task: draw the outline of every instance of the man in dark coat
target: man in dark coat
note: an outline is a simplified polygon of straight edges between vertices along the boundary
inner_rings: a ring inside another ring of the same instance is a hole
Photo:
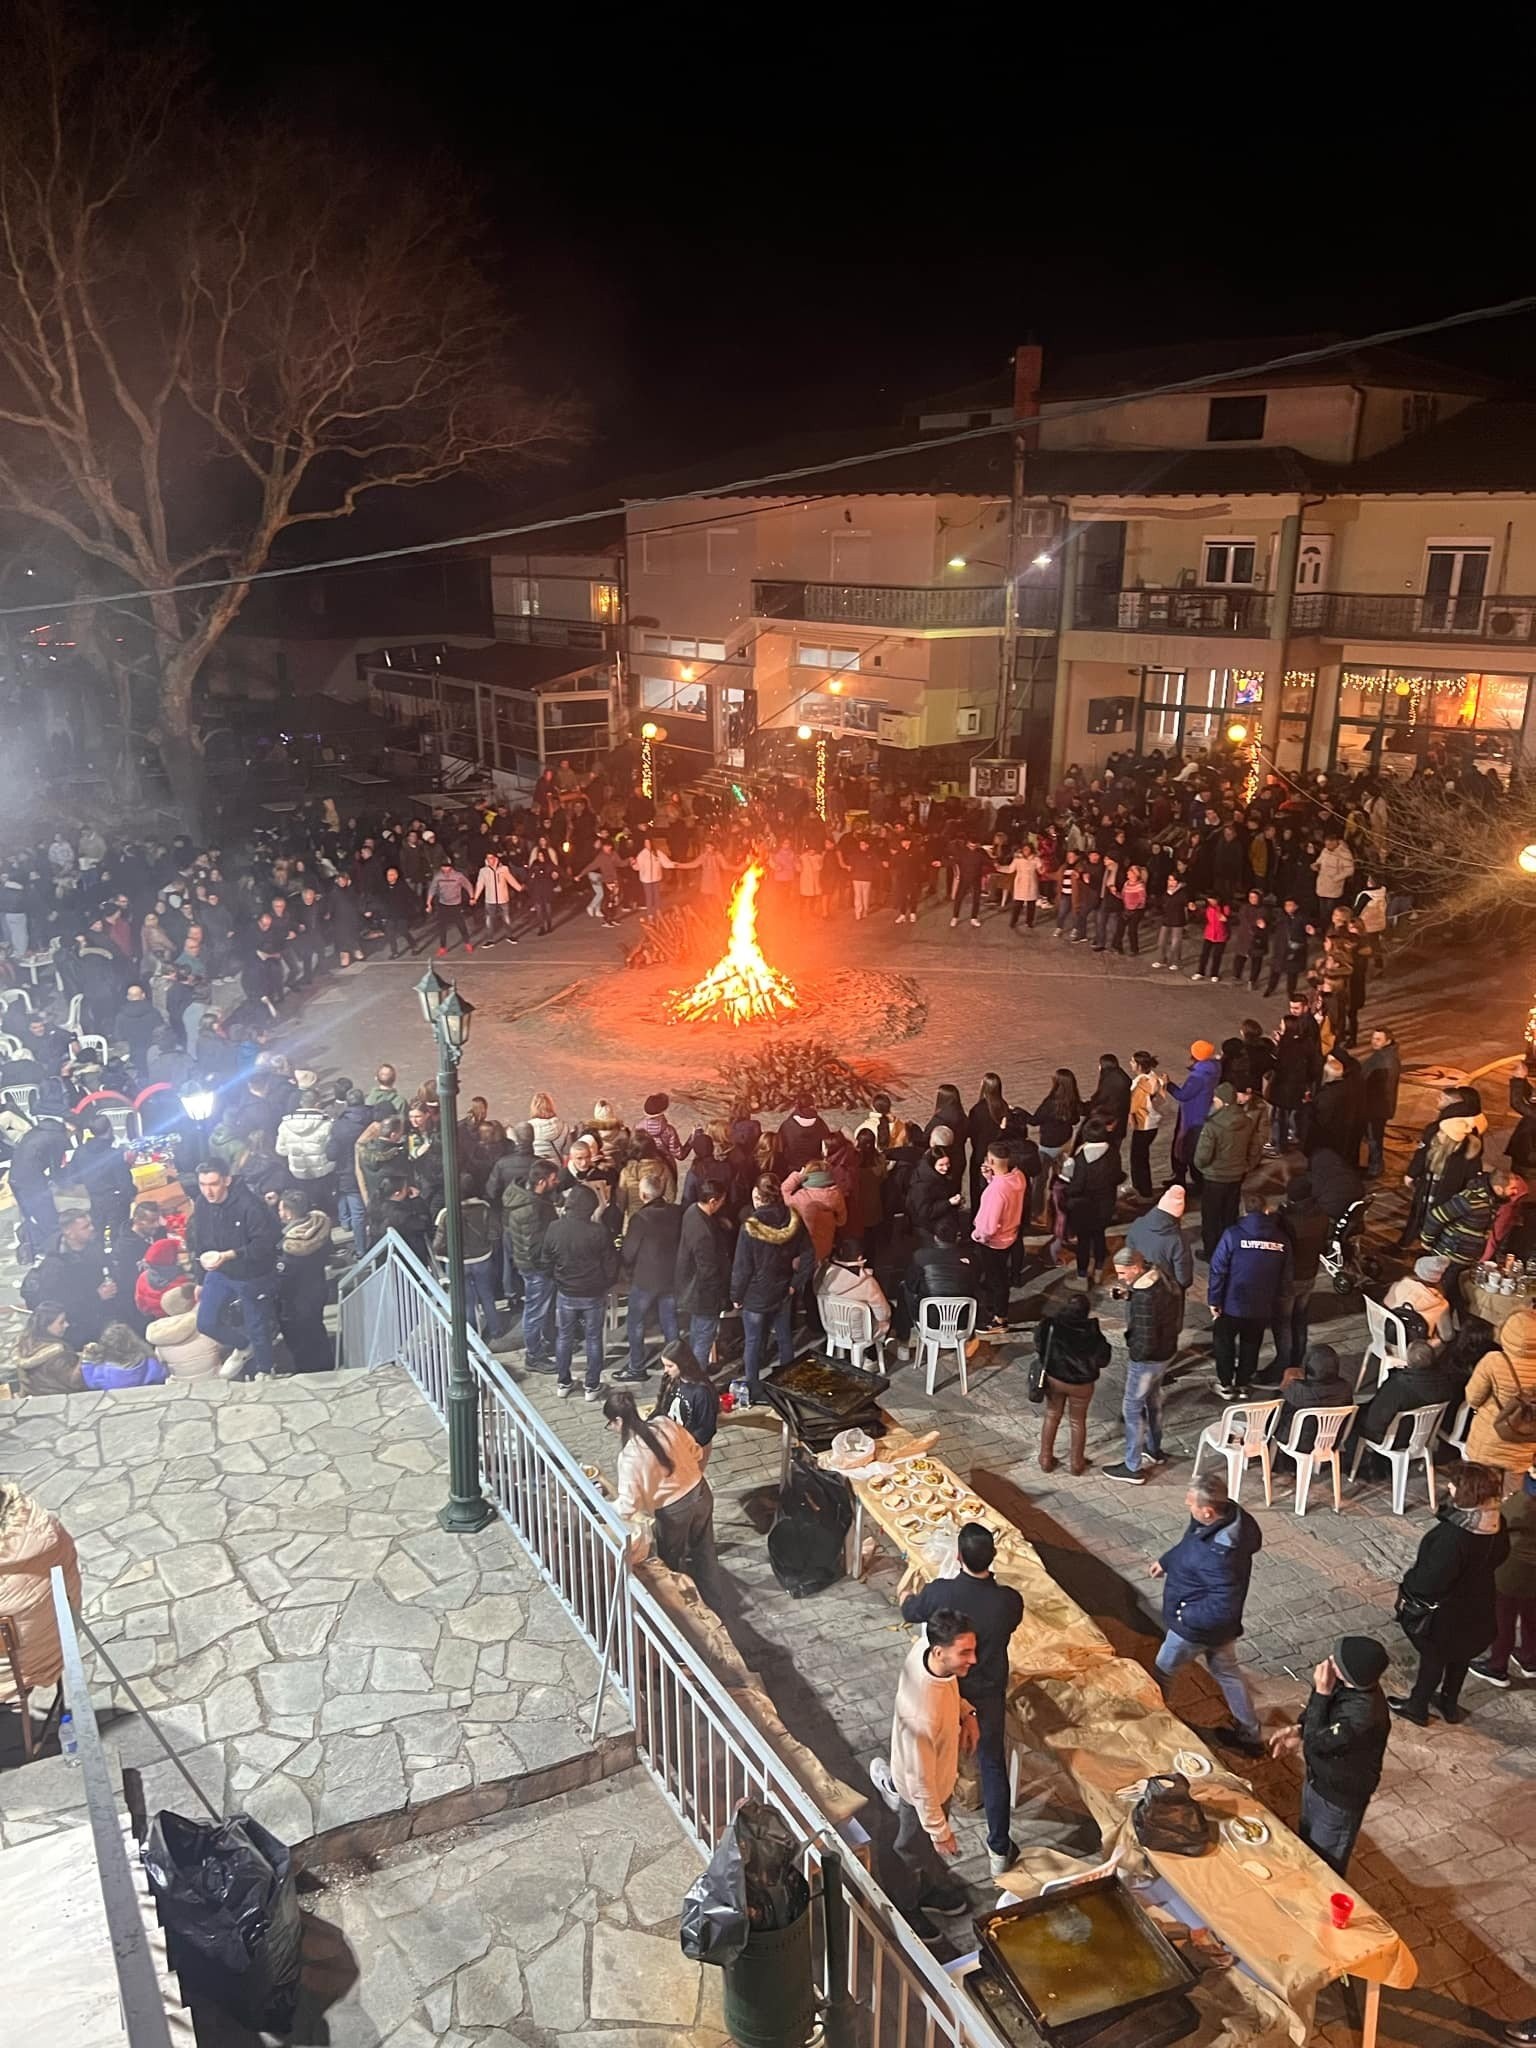
[[[97,1233],[89,1216],[79,1211],[64,1219],[57,1245],[24,1278],[21,1297],[30,1309],[48,1302],[57,1303],[68,1315],[67,1340],[76,1350],[99,1337],[109,1321],[120,1319],[117,1282],[112,1277]]]
[[[1249,1212],[1223,1234],[1211,1259],[1206,1297],[1215,1322],[1214,1349],[1218,1383],[1224,1397],[1251,1386],[1255,1379],[1260,1345],[1290,1287],[1294,1269],[1294,1249],[1271,1213],[1273,1198],[1260,1195]]]
[[[1213,1731],[1218,1739],[1248,1757],[1264,1754],[1258,1717],[1236,1651],[1254,1558],[1263,1544],[1258,1522],[1229,1497],[1225,1480],[1214,1472],[1199,1475],[1185,1495],[1191,1520],[1179,1541],[1148,1569],[1151,1577],[1164,1579],[1163,1617],[1166,1634],[1155,1661],[1155,1675],[1165,1697],[1173,1674],[1185,1664],[1203,1657],[1233,1716],[1233,1725]]]
[[[1383,1170],[1384,1129],[1396,1113],[1400,1084],[1401,1060],[1398,1047],[1389,1029],[1379,1026],[1370,1033],[1370,1049],[1361,1062],[1365,1088],[1364,1112],[1367,1153],[1366,1172],[1369,1178],[1378,1178]]]
[[[584,1336],[586,1360],[585,1397],[590,1402],[600,1398],[603,1351],[603,1327],[608,1293],[618,1275],[619,1257],[612,1235],[597,1219],[599,1197],[593,1189],[579,1184],[566,1192],[560,1216],[549,1228],[544,1240],[545,1256],[555,1287],[557,1393],[566,1398],[572,1393],[571,1364],[578,1332]]]
[[[524,1178],[506,1178],[500,1189],[504,1247],[522,1287],[523,1304],[522,1325],[527,1369],[548,1370],[554,1359],[555,1323],[555,1285],[546,1254],[547,1236],[558,1215],[553,1194],[561,1175],[557,1163],[540,1158],[532,1161]],[[503,1161],[492,1171],[495,1180]]]
[[[1271,1141],[1277,1151],[1284,1151],[1290,1143],[1299,1143],[1302,1111],[1310,1101],[1321,1079],[1323,1063],[1318,1025],[1303,998],[1292,996],[1276,1037],[1275,1063],[1269,1079],[1269,1097],[1271,1108]]]
[[[1365,1122],[1365,1084],[1358,1064],[1350,1055],[1335,1048],[1323,1063],[1322,1079],[1314,1098],[1304,1143],[1308,1155],[1325,1148],[1333,1150],[1350,1165],[1357,1164]]]
[[[1301,1839],[1343,1879],[1370,1800],[1380,1780],[1391,1726],[1391,1713],[1379,1683],[1390,1661],[1385,1647],[1372,1636],[1344,1636],[1314,1670],[1310,1696],[1295,1728],[1280,1731],[1269,1740],[1274,1757],[1301,1753],[1306,1771],[1298,1830]]]
[[[1095,1092],[1086,1109],[1084,1121],[1095,1121],[1103,1126],[1111,1145],[1118,1146],[1123,1143],[1129,1125],[1131,1094],[1131,1077],[1121,1066],[1116,1055],[1110,1052],[1100,1055],[1098,1083]]]
[[[187,1248],[195,1269],[201,1271],[198,1332],[228,1342],[224,1319],[231,1308],[238,1307],[244,1321],[244,1347],[250,1351],[255,1374],[271,1374],[274,1365],[272,1347],[276,1324],[274,1296],[280,1229],[275,1211],[241,1179],[232,1177],[222,1161],[207,1159],[198,1168],[198,1195],[193,1207],[187,1235]]]
[[[730,1227],[725,1213],[728,1191],[722,1168],[720,1176],[705,1175],[698,1198],[682,1213],[673,1284],[678,1316],[687,1318],[688,1345],[701,1366],[708,1369],[721,1317],[731,1300],[732,1243]]]
[[[814,1245],[799,1216],[785,1205],[773,1176],[764,1176],[753,1190],[751,1213],[743,1220],[732,1265],[731,1294],[742,1313],[744,1337],[744,1386],[748,1405],[758,1405],[759,1369],[770,1324],[776,1333],[779,1363],[786,1367],[793,1362],[793,1292],[809,1288],[815,1265]]]
[[[23,1217],[18,1252],[22,1260],[41,1256],[59,1228],[59,1216],[53,1192],[53,1183],[62,1177],[69,1152],[68,1128],[58,1119],[44,1118],[18,1138],[12,1150],[9,1171],[10,1187]]]
[[[1461,1390],[1456,1380],[1439,1362],[1439,1354],[1425,1341],[1410,1342],[1406,1352],[1407,1363],[1385,1376],[1355,1425],[1363,1442],[1385,1442],[1396,1417],[1408,1410],[1441,1403],[1449,1405],[1459,1401]]]
[[[628,1284],[627,1321],[629,1361],[627,1370],[614,1375],[615,1380],[643,1381],[647,1376],[645,1361],[645,1327],[653,1308],[666,1342],[675,1342],[679,1333],[674,1285],[683,1213],[677,1205],[665,1199],[666,1183],[660,1165],[654,1173],[642,1171],[639,1180],[639,1206],[631,1213],[621,1249],[621,1267]]]

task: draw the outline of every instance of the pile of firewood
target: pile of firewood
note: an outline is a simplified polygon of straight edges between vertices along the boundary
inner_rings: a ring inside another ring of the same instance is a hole
[[[720,1062],[714,1084],[707,1094],[725,1113],[743,1105],[754,1111],[788,1111],[801,1096],[811,1099],[819,1109],[869,1108],[875,1093],[901,1094],[904,1078],[890,1063],[880,1058],[842,1055],[820,1040],[777,1040]]]

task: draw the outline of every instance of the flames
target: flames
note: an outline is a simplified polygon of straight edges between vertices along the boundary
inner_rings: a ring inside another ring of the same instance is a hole
[[[756,863],[745,871],[732,893],[729,909],[730,939],[726,954],[694,987],[673,999],[673,1011],[679,1020],[689,1022],[722,1019],[737,1025],[753,1021],[773,1020],[798,1006],[793,985],[769,964],[758,945],[756,929],[758,892],[765,870]]]

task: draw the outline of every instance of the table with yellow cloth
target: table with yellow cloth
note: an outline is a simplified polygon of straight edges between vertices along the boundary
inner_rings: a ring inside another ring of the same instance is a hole
[[[961,1520],[974,1510],[997,1534],[996,1577],[1021,1592],[1026,1618],[1010,1642],[1010,1719],[1012,1738],[1029,1750],[1049,1752],[1064,1766],[1103,1836],[1105,1858],[1118,1849],[1123,1870],[1150,1866],[1286,2009],[1292,2039],[1306,2040],[1316,1994],[1326,1983],[1347,1975],[1367,1981],[1365,2042],[1374,2041],[1380,1986],[1412,1986],[1418,1969],[1402,1938],[1347,1884],[1356,1907],[1347,1929],[1332,1927],[1329,1900],[1342,1881],[1166,1707],[1154,1679],[1135,1661],[1117,1656],[1107,1636],[1050,1576],[1033,1545],[929,1451],[923,1455],[941,1473],[934,1490],[960,1489]],[[1144,1852],[1131,1831],[1131,1789],[1148,1775],[1175,1771],[1178,1751],[1193,1752],[1212,1765],[1209,1777],[1191,1779],[1192,1793],[1219,1820],[1239,1813],[1265,1822],[1270,1838],[1260,1848],[1237,1847],[1216,1829],[1213,1847],[1199,1858],[1172,1857]],[[902,1527],[912,1510],[893,1510],[885,1497],[893,1490],[863,1481],[847,1473],[864,1519],[878,1526],[908,1562],[901,1587],[924,1584],[930,1575],[922,1531]],[[1033,1898],[1045,1881],[1084,1873],[1081,1861],[1048,1849],[1027,1853],[999,1883],[1002,1889]],[[901,1461],[911,1439],[897,1427],[879,1443],[881,1462]],[[1261,2012],[1247,2028],[1236,2026],[1221,2038],[1257,2042],[1265,2031]]]

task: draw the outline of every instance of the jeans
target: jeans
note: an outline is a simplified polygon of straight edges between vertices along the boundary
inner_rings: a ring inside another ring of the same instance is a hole
[[[466,904],[451,905],[438,901],[433,905],[436,924],[436,936],[438,948],[444,950],[448,947],[450,925],[456,927],[460,940],[467,946],[472,944],[469,931]]]
[[[743,1375],[753,1397],[758,1391],[760,1366],[765,1349],[768,1330],[771,1323],[776,1334],[779,1365],[787,1368],[794,1359],[792,1302],[787,1295],[779,1307],[773,1311],[743,1309],[744,1354]]]
[[[1260,1348],[1267,1325],[1266,1319],[1258,1317],[1236,1317],[1221,1311],[1216,1318],[1213,1336],[1213,1346],[1218,1384],[1222,1393],[1230,1393],[1236,1385],[1248,1386],[1256,1374]]]
[[[1495,1593],[1496,1633],[1485,1660],[1497,1673],[1506,1673],[1510,1656],[1516,1653],[1518,1634],[1518,1662],[1525,1671],[1536,1671],[1536,1597]]]
[[[482,944],[489,945],[500,935],[511,941],[513,934],[511,901],[499,905],[488,900],[483,903],[483,921]]]
[[[645,1330],[653,1307],[665,1341],[676,1341],[679,1329],[674,1295],[653,1293],[632,1287],[628,1295],[627,1324],[629,1369],[637,1374],[643,1366],[646,1352]]]
[[[1282,1373],[1291,1366],[1300,1364],[1308,1345],[1309,1314],[1312,1289],[1308,1282],[1301,1292],[1283,1297],[1276,1307],[1272,1329],[1276,1350],[1275,1368]]]
[[[698,1362],[707,1369],[718,1331],[720,1315],[695,1315],[688,1317],[687,1338],[690,1348]]]
[[[1002,1693],[993,1692],[970,1697],[979,1723],[976,1757],[987,1824],[988,1848],[995,1854],[1009,1854],[1013,1848],[1010,1829],[1012,1804],[1006,1753],[1006,1704]]]
[[[856,919],[864,919],[869,915],[872,886],[872,879],[863,879],[855,878],[852,882],[853,913]]]
[[[28,1184],[18,1186],[13,1178],[12,1189],[22,1216],[22,1226],[18,1233],[18,1246],[24,1241],[27,1250],[39,1258],[52,1249],[59,1230],[59,1214],[51,1186],[45,1182],[35,1186]]]
[[[670,1569],[691,1576],[705,1605],[720,1615],[722,1589],[712,1517],[713,1495],[706,1479],[701,1478],[697,1486],[683,1498],[658,1509],[654,1518],[655,1547],[662,1562]]]
[[[237,1302],[242,1312],[244,1345],[252,1352],[255,1373],[270,1374],[273,1369],[273,1341],[277,1328],[271,1280],[234,1280],[217,1269],[202,1274],[196,1326],[200,1333],[228,1343],[227,1312]]]
[[[1383,1153],[1386,1119],[1367,1119],[1365,1130],[1367,1156],[1366,1173],[1369,1178],[1380,1177],[1384,1164]]]
[[[1158,964],[1164,967],[1180,968],[1182,964],[1184,939],[1187,926],[1174,926],[1160,925],[1155,958]]]
[[[490,1343],[502,1335],[505,1327],[496,1301],[497,1292],[493,1258],[487,1257],[465,1264],[466,1304],[469,1317],[477,1322],[482,1336]]]
[[[979,1289],[979,1317],[985,1324],[1006,1322],[1010,1303],[1010,1275],[1012,1246],[1000,1248],[983,1245],[977,1247],[980,1265]]]
[[[1278,1153],[1299,1142],[1299,1128],[1300,1110],[1296,1107],[1273,1105],[1271,1109],[1271,1143]]]
[[[354,1256],[360,1259],[369,1246],[366,1217],[366,1205],[354,1186],[341,1186],[337,1196],[338,1220],[342,1227],[350,1231],[354,1242]]]
[[[590,1389],[597,1387],[601,1379],[606,1296],[588,1297],[572,1297],[557,1293],[555,1298],[556,1320],[555,1360],[559,1384],[565,1387],[571,1383],[571,1367],[578,1331],[584,1335],[586,1360],[585,1385]]]
[[[647,914],[654,915],[660,911],[662,896],[660,880],[652,882],[642,882],[644,909]]]
[[[586,914],[594,918],[600,917],[604,912],[605,886],[601,876],[594,872],[587,876],[591,891],[591,899]]]
[[[1169,1630],[1156,1657],[1154,1672],[1165,1699],[1168,1691],[1168,1682],[1181,1667],[1202,1657],[1216,1681],[1235,1723],[1246,1735],[1258,1737],[1260,1726],[1246,1678],[1238,1662],[1235,1643],[1231,1642],[1216,1646],[1197,1644]]]
[[[522,1273],[523,1301],[522,1319],[526,1364],[547,1366],[554,1354],[556,1287],[552,1276],[542,1272]]]
[[[1160,1459],[1162,1448],[1161,1428],[1162,1422],[1163,1378],[1171,1361],[1132,1361],[1128,1362],[1122,1412],[1125,1425],[1125,1444],[1124,1463],[1133,1472],[1141,1470],[1143,1454]]]
[[[1355,1810],[1343,1807],[1321,1795],[1308,1779],[1303,1788],[1297,1832],[1301,1840],[1342,1878],[1346,1875],[1349,1861],[1364,1818],[1364,1809]]]
[[[208,1006],[200,1002],[189,1002],[182,1013],[181,1026],[186,1055],[194,1060],[197,1055],[201,1031]]]

